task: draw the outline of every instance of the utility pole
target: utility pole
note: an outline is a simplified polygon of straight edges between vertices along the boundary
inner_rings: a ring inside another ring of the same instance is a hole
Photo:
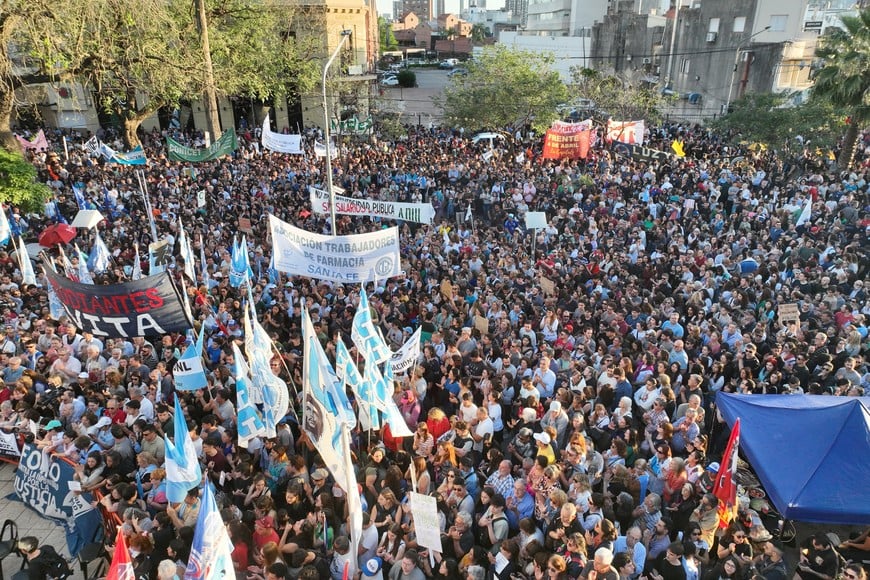
[[[205,0],[195,0],[197,16],[197,23],[201,38],[205,69],[205,85],[203,93],[203,102],[205,109],[208,129],[213,143],[221,137],[221,129],[218,111],[217,98],[210,50],[207,19],[205,5]]]

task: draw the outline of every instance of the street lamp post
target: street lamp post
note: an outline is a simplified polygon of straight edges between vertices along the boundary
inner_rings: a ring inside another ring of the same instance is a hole
[[[768,25],[761,30],[753,34],[737,47],[735,54],[734,66],[733,66],[729,89],[725,110],[722,114],[727,114],[730,107],[736,75],[739,63],[739,58],[742,51],[750,42],[755,37],[769,30],[771,27]]]
[[[345,42],[351,34],[351,30],[342,30],[340,40],[335,50],[324,67],[322,78],[322,91],[324,118],[324,126],[323,130],[326,150],[325,160],[327,180],[327,188],[329,196],[331,227],[331,231],[333,236],[337,235],[336,222],[335,196],[333,188],[332,168],[331,164],[332,160],[330,136],[330,121],[328,109],[327,92],[327,86],[326,84],[328,71],[341,50]]]

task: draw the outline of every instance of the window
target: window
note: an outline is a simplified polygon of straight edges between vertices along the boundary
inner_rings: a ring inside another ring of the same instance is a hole
[[[788,19],[788,15],[786,14],[784,15],[771,15],[769,23],[771,32],[785,32]]]
[[[684,74],[688,74],[690,69],[690,59],[684,58],[683,58],[681,62],[681,73]]]
[[[733,33],[743,33],[745,30],[746,21],[746,17],[742,16],[740,17],[735,17],[733,25]]]
[[[711,18],[709,21],[708,32],[713,33],[719,33],[720,19],[718,18]]]

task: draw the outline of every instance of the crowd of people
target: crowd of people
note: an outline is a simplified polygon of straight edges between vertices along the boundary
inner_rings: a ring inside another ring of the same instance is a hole
[[[230,251],[242,217],[250,219],[249,247],[255,308],[276,346],[272,367],[297,396],[302,384],[300,305],[307,307],[327,354],[334,357],[336,340],[349,341],[359,288],[270,272],[269,213],[312,232],[329,233],[329,220],[310,209],[308,187],[326,181],[322,158],[278,154],[258,147],[256,131],[243,133],[233,157],[193,164],[167,161],[164,133],[144,133],[146,187],[159,236],[176,245],[180,218],[207,266],[188,289],[197,325],[205,326],[209,388],[188,394],[174,391],[172,373],[185,344],[184,335],[102,339],[51,316],[44,287],[25,285],[11,253],[0,252],[0,299],[6,331],[0,344],[0,429],[35,430],[37,446],[72,459],[83,492],[100,492],[102,509],[121,518],[138,580],[175,578],[186,566],[201,499],[197,488],[178,506],[167,502],[164,435],[173,438],[173,399],[179,398],[195,448],[218,495],[232,542],[236,577],[249,579],[342,578],[347,561],[354,561],[362,578],[657,580],[783,580],[790,576],[778,541],[751,544],[742,518],[718,533],[717,500],[710,490],[730,430],[715,409],[716,392],[860,397],[869,386],[867,277],[869,134],[860,139],[855,170],[840,171],[803,150],[784,158],[769,150],[750,150],[700,127],[669,125],[648,130],[648,145],[666,151],[679,135],[688,156],[650,162],[617,156],[602,142],[583,160],[543,160],[540,141],[519,135],[491,157],[456,130],[414,127],[403,140],[343,139],[333,169],[335,182],[352,197],[433,203],[434,224],[399,223],[404,275],[367,288],[373,317],[394,350],[422,326],[423,352],[416,366],[396,380],[394,398],[414,438],[394,438],[389,430],[353,434],[364,513],[359,553],[351,553],[344,494],[298,427],[295,413],[281,420],[276,437],[237,446],[232,341],[241,339],[245,293],[229,285]],[[92,159],[83,148],[71,147],[68,159],[59,151],[29,154],[54,196],[40,215],[7,208],[12,224],[31,242],[51,222],[76,216],[75,185],[107,218],[98,229],[113,255],[111,268],[94,276],[96,284],[127,281],[152,236],[135,169]],[[821,535],[807,545],[797,573],[804,580],[867,579],[860,562],[870,546],[866,534],[838,547]],[[413,490],[436,498],[444,550],[432,553],[418,545],[407,495]],[[368,232],[392,222],[368,217],[339,216],[338,233]],[[528,211],[546,212],[547,228],[527,231],[523,221]],[[780,317],[782,304],[797,304],[796,318]],[[200,136],[175,132],[173,139],[195,145]],[[178,282],[184,273],[178,259],[170,270]],[[310,150],[317,132],[309,131],[304,138]],[[207,203],[199,207],[196,193],[205,190]],[[29,539],[27,555],[40,551]]]

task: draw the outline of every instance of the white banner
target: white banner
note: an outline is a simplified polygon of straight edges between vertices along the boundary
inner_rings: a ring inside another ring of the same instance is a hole
[[[400,220],[418,223],[432,224],[435,214],[435,210],[430,203],[409,203],[363,199],[357,199],[344,196],[336,195],[336,214],[345,215],[357,215]],[[309,187],[311,205],[315,213],[325,215],[330,213],[329,195],[327,191],[315,188]]]
[[[645,125],[644,120],[630,121],[616,121],[610,119],[607,124],[606,141],[615,141],[630,144],[642,145],[644,141]]]
[[[401,373],[413,367],[418,361],[420,356],[421,336],[421,327],[418,327],[406,343],[397,351],[393,355],[390,362],[394,373]]]
[[[325,144],[319,141],[315,141],[314,146],[314,150],[315,156],[320,157],[325,157],[327,152]],[[338,152],[337,147],[333,141],[330,146],[330,155],[337,158]]]
[[[327,236],[306,231],[285,222],[270,214],[270,226],[273,243],[274,269],[287,273],[344,283],[361,283],[377,279],[381,280],[401,274],[398,228],[394,227],[364,234],[340,236]]]
[[[303,154],[301,143],[301,135],[297,134],[286,135],[272,132],[270,129],[269,117],[267,115],[263,123],[261,141],[263,147],[277,152],[291,154]]]
[[[434,552],[443,552],[436,498],[421,494],[412,492],[409,494],[410,502],[415,528],[417,544]]]

